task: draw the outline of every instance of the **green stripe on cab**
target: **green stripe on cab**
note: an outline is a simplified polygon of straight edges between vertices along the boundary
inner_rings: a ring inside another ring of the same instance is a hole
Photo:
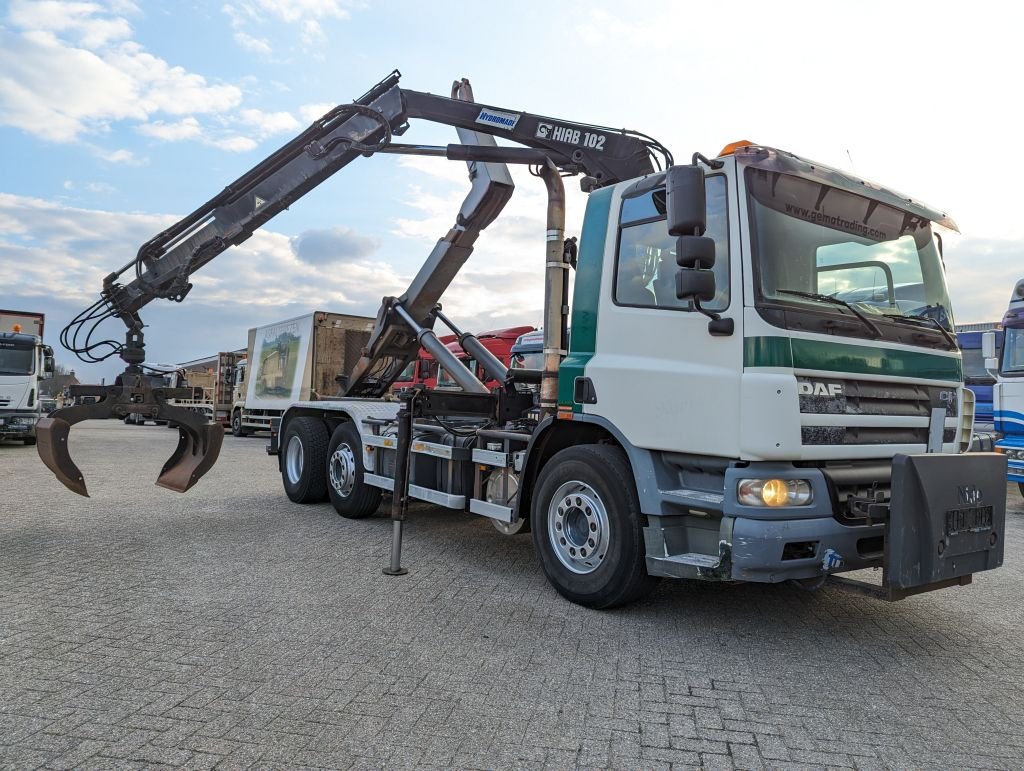
[[[837,342],[775,336],[758,336],[744,339],[744,367],[778,367],[827,371],[841,373],[878,375],[963,382],[961,355],[943,355],[862,345],[852,345]]]
[[[583,375],[585,366],[596,350],[596,332],[602,273],[612,197],[614,187],[610,186],[591,193],[588,199],[578,254],[570,325],[571,329],[569,354],[560,364],[559,377],[558,402],[560,406],[572,407],[575,412],[580,412],[583,406],[573,403],[573,393],[575,378]]]

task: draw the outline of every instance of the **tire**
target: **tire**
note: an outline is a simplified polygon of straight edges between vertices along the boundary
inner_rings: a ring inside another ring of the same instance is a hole
[[[347,421],[336,428],[331,438],[327,455],[327,487],[330,500],[335,510],[340,516],[351,519],[362,519],[370,516],[379,508],[382,495],[381,489],[365,484],[361,437],[353,424]]]
[[[591,608],[602,609],[628,604],[651,591],[657,584],[657,578],[647,575],[643,531],[645,519],[640,510],[634,479],[624,453],[619,448],[603,445],[582,445],[562,450],[549,459],[539,475],[532,503],[531,522],[534,542],[545,574],[557,591],[572,602]]]
[[[293,419],[288,425],[281,442],[281,470],[283,485],[288,498],[294,503],[312,503],[324,501],[327,496],[326,463],[328,440],[327,428],[319,418],[306,416]]]
[[[1024,483],[1018,483],[1018,487],[1021,495],[1024,497]]]
[[[24,446],[32,446],[36,445],[37,441],[36,437],[27,437],[23,439]]]
[[[231,424],[231,432],[234,437],[242,437],[249,436],[249,432],[242,427],[241,416],[240,410],[235,410],[232,415]]]

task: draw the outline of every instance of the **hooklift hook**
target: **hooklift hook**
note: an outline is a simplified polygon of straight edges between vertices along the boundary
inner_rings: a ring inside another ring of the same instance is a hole
[[[215,423],[208,423],[199,413],[168,403],[168,399],[192,397],[192,388],[152,388],[138,366],[130,366],[114,386],[71,386],[68,392],[77,397],[96,397],[97,401],[79,404],[58,410],[37,423],[37,450],[42,461],[70,491],[89,498],[83,475],[70,456],[67,439],[72,425],[85,420],[123,418],[134,412],[155,420],[165,420],[178,426],[179,442],[174,452],[162,468],[156,485],[178,492],[186,492],[216,463],[223,441],[223,428]]]

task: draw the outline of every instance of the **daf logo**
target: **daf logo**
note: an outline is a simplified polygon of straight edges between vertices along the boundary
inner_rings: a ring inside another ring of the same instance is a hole
[[[798,382],[799,395],[808,396],[816,396],[837,397],[843,395],[843,385],[839,383],[809,382]]]
[[[983,495],[981,489],[974,485],[963,485],[958,487],[958,494],[960,503],[964,505],[977,505],[982,501]]]

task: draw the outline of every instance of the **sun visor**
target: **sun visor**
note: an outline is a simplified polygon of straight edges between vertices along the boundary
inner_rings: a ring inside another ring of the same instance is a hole
[[[751,145],[738,148],[733,154],[739,164],[798,177],[829,185],[858,195],[862,195],[900,209],[904,210],[959,233],[959,228],[951,217],[945,213],[914,200],[900,193],[850,175],[822,164],[809,162],[789,153],[771,148]]]

